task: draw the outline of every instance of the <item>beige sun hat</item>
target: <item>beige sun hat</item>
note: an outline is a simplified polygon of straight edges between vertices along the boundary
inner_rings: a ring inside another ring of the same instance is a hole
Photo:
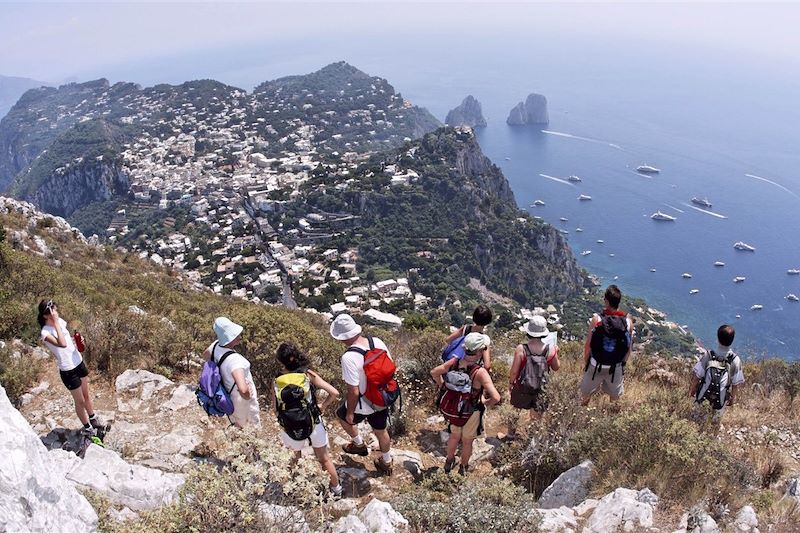
[[[537,338],[546,337],[550,333],[547,327],[547,322],[545,318],[535,314],[527,323],[523,329],[528,336]]]
[[[348,340],[357,336],[362,332],[362,327],[348,314],[344,313],[337,316],[333,321],[330,327],[330,334],[334,339],[342,341]]]

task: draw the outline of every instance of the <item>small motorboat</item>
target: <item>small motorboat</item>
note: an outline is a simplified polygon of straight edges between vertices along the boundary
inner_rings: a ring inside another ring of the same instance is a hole
[[[733,282],[736,283],[740,283],[745,281],[746,279],[746,277],[742,276],[738,276],[734,278],[733,277]]]

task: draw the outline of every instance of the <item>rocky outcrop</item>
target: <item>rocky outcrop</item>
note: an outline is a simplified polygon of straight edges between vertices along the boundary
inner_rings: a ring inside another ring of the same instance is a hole
[[[445,120],[445,124],[455,127],[460,126],[468,126],[472,128],[479,127],[485,127],[487,123],[482,113],[482,108],[480,103],[472,96],[468,95],[461,104],[449,112]]]
[[[95,531],[98,523],[97,515],[89,503],[63,476],[53,475],[56,468],[53,460],[40,440],[20,413],[11,405],[4,388],[0,385],[0,531],[68,531],[72,532]]]
[[[602,498],[587,521],[583,533],[605,533],[611,531],[642,531],[653,526],[654,510],[659,498],[648,489],[637,491],[623,488],[619,488]]]
[[[541,509],[551,509],[564,506],[571,507],[576,505],[586,499],[588,492],[588,487],[594,473],[594,464],[590,461],[584,461],[584,462],[570,469],[563,473],[549,486],[544,490],[538,502]]]
[[[44,211],[65,217],[70,216],[74,211],[91,203],[110,200],[113,196],[126,194],[129,186],[129,180],[127,172],[118,164],[105,164],[95,163],[74,168],[60,174],[53,175],[46,181],[31,196],[24,198],[30,201]]]
[[[524,125],[549,124],[549,118],[547,104],[547,99],[542,94],[531,93],[524,102],[520,102],[511,110],[507,119],[507,124],[512,125]]]

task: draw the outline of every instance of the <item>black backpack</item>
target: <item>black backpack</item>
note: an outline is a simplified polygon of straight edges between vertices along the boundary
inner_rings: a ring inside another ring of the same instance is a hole
[[[316,425],[320,420],[320,411],[316,401],[315,389],[306,374],[301,372],[282,374],[275,381],[276,410],[279,424],[290,438],[297,441],[309,439]]]
[[[720,410],[725,406],[732,379],[731,372],[732,362],[736,356],[734,352],[730,351],[723,355],[718,355],[712,349],[709,353],[709,360],[705,368],[705,372],[696,396],[696,402],[700,403],[705,400],[709,401],[713,409]]]
[[[548,368],[547,361],[547,356],[550,348],[549,345],[545,345],[544,350],[539,354],[533,354],[526,342],[523,347],[526,358],[518,379],[518,386],[522,393],[533,394],[543,389],[547,382],[547,372]]]
[[[630,348],[631,342],[626,315],[603,315],[600,322],[592,331],[590,343],[591,356],[596,362],[595,373],[599,367],[609,367],[613,382],[617,365],[622,363]]]

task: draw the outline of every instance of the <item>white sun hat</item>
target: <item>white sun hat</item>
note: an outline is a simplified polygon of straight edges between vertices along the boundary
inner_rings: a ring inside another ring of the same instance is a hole
[[[547,327],[547,320],[543,317],[535,314],[527,323],[523,329],[528,336],[537,338],[546,337],[550,333]]]
[[[226,346],[240,336],[243,330],[243,327],[235,323],[226,317],[217,317],[214,322],[213,329],[221,346]]]
[[[342,341],[348,340],[357,336],[362,332],[362,327],[348,314],[344,313],[337,316],[333,321],[330,327],[330,334],[334,339]]]

